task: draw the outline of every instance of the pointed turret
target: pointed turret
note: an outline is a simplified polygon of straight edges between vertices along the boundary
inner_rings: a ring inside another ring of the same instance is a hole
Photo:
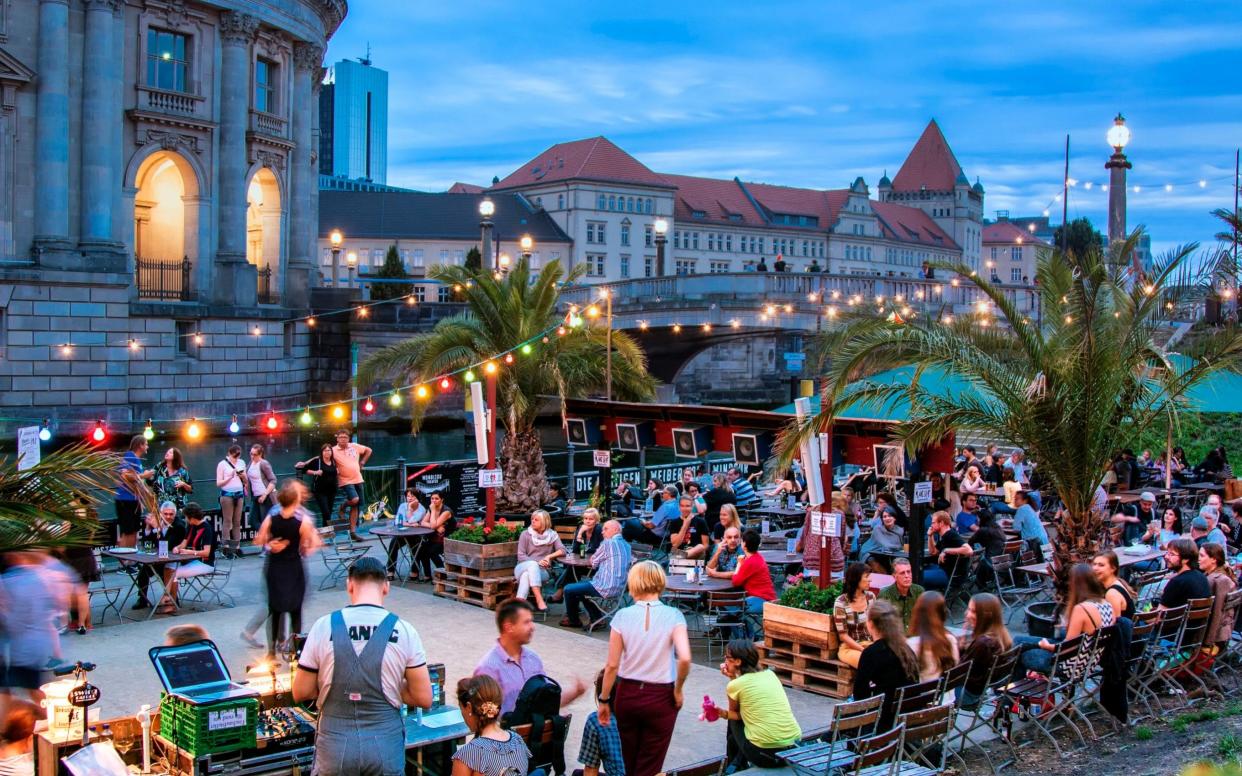
[[[891,183],[893,190],[899,192],[922,191],[950,191],[962,180],[969,186],[969,181],[965,179],[963,171],[936,121],[932,118]]]

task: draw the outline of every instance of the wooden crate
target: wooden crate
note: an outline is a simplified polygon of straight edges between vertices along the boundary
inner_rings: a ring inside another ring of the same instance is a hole
[[[819,613],[780,605],[774,602],[768,602],[764,604],[763,618],[765,634],[777,639],[827,650],[834,657],[839,646],[839,640],[835,631],[831,614]]]
[[[512,579],[514,576],[514,568],[476,569],[466,566],[459,565],[454,563],[446,562],[444,568],[446,572],[459,575],[481,579]]]
[[[806,657],[827,660],[835,658],[838,649],[810,644],[782,637],[776,633],[765,631],[764,647],[771,651],[792,656]]]
[[[803,654],[797,654],[781,649],[765,646],[760,648],[761,665],[774,671],[785,685],[836,698],[844,698],[851,695],[855,669],[835,659]]]
[[[510,576],[506,578],[486,578],[437,570],[433,576],[433,593],[438,596],[493,610],[501,602],[513,596],[517,582]]]
[[[772,665],[771,669],[785,686],[837,699],[846,699],[851,695],[853,688],[852,678],[847,680],[839,677],[827,677]]]
[[[467,568],[475,572],[503,570],[507,569],[511,573],[517,562],[517,541],[494,544],[479,544],[445,538],[444,543],[444,559],[446,564]]]

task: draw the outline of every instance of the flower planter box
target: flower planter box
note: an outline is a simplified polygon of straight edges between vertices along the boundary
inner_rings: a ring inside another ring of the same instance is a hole
[[[517,541],[492,544],[481,544],[445,538],[444,543],[444,559],[446,564],[473,570],[477,576],[492,576],[499,571],[511,571],[517,564]]]
[[[763,618],[765,635],[769,641],[784,641],[807,648],[820,650],[824,657],[835,657],[840,642],[834,628],[832,615],[784,606],[774,602],[767,602],[764,606]]]

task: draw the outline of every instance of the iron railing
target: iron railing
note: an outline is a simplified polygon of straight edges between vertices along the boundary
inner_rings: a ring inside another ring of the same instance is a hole
[[[182,261],[167,261],[135,257],[136,277],[139,299],[186,301],[191,300],[190,289],[190,279],[192,264],[187,255]]]
[[[259,304],[274,304],[278,303],[278,295],[273,289],[272,282],[273,274],[272,267],[269,265],[258,270],[258,287],[257,291]]]

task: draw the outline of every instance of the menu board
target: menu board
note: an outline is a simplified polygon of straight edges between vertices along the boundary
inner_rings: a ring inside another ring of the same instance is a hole
[[[446,506],[457,517],[482,515],[485,510],[485,496],[479,486],[479,474],[480,466],[476,461],[464,460],[415,464],[408,466],[407,483],[405,487],[411,487],[416,490],[422,503],[427,504],[432,493],[440,493]]]

